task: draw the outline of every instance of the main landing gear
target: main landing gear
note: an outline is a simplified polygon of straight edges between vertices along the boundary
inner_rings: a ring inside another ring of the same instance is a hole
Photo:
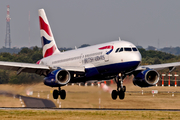
[[[111,94],[112,99],[114,100],[118,99],[117,98],[118,95],[120,100],[121,98],[121,100],[124,99],[126,90],[126,86],[123,86],[123,79],[126,77],[124,75],[120,74],[115,78],[115,80],[117,84],[117,90],[113,90]]]
[[[66,97],[66,91],[65,90],[61,90],[60,86],[59,89],[59,91],[55,89],[53,92],[53,97],[54,99],[58,99],[58,96],[59,94],[61,99],[65,99]]]

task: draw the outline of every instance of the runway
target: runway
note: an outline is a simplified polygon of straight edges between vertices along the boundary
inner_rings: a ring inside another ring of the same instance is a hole
[[[36,107],[43,108],[51,108],[56,107],[54,103],[50,100],[38,98],[24,96],[20,95],[16,95],[19,99],[19,96],[21,96],[21,100],[22,98],[24,102],[26,107],[31,107],[31,108],[35,107],[36,109]]]
[[[45,108],[40,107],[42,108],[34,107],[0,107],[0,110],[40,110],[55,111],[170,111],[174,112],[172,111],[176,112],[174,111],[180,112],[180,109],[124,109],[118,108],[120,109],[108,108],[47,108],[43,107]]]
[[[57,106],[50,100],[39,98],[32,97],[24,96],[17,94],[15,96],[15,94],[4,91],[0,91],[0,95],[4,95],[10,97],[18,98],[22,99],[25,105],[24,107],[35,108],[53,108]]]

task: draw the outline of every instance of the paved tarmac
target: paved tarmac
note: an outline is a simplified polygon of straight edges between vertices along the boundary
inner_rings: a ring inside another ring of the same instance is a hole
[[[50,100],[38,98],[24,96],[20,95],[17,95],[18,99],[19,97],[20,96],[21,96],[21,98],[24,102],[25,106],[28,107],[33,108],[31,107],[40,108],[51,108],[56,107],[54,103]]]
[[[17,93],[17,95],[4,91],[0,91],[0,95],[4,95],[10,97],[20,98],[24,101],[25,107],[32,108],[55,108],[56,107],[54,103],[50,100],[38,98],[31,97],[19,95]]]

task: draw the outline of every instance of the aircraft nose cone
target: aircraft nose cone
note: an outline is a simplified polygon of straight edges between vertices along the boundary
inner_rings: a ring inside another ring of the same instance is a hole
[[[129,56],[132,61],[139,61],[139,63],[142,59],[141,54],[138,52],[134,53],[133,53]]]
[[[133,53],[131,57],[131,59],[134,63],[134,64],[136,67],[140,65],[142,58],[140,53],[138,51],[137,53]]]
[[[140,53],[138,52],[134,54],[134,60],[137,61],[141,61],[142,59],[142,57]]]

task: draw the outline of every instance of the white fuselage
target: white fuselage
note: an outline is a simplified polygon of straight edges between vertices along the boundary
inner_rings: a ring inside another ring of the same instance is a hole
[[[136,46],[129,42],[125,41],[112,41],[114,42],[110,42],[102,44],[95,45],[83,48],[72,50],[64,52],[44,58],[41,60],[40,64],[46,65],[50,67],[70,66],[84,66],[85,68],[102,67],[108,65],[116,64],[120,64],[137,61],[136,62],[139,64],[141,60],[141,53],[140,55],[139,51],[133,51],[134,48],[136,48]],[[110,48],[98,49],[104,47],[105,47],[108,46],[114,46]],[[119,52],[117,49],[123,48],[121,50],[123,49],[124,50]],[[112,51],[108,54],[106,54],[106,53],[111,50]],[[130,49],[126,51],[125,48],[129,48]]]

